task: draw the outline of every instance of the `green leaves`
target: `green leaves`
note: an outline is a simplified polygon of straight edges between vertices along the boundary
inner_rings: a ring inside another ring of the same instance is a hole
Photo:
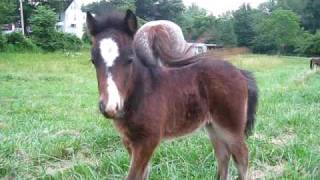
[[[255,34],[254,35],[253,24],[252,15],[253,11],[250,6],[249,4],[243,4],[240,8],[233,13],[234,21],[234,29],[236,36],[237,34],[238,46],[243,46],[250,47]]]
[[[11,23],[16,19],[19,12],[17,10],[18,6],[17,1],[7,0],[1,0],[0,3],[0,25],[2,24]]]
[[[255,46],[256,50],[261,51],[268,50],[269,48],[278,51],[278,53],[284,53],[289,46],[294,46],[299,32],[300,32],[299,18],[294,12],[290,10],[285,10],[279,9],[272,12],[270,16],[268,16],[256,24],[255,28],[256,36],[253,41]]]

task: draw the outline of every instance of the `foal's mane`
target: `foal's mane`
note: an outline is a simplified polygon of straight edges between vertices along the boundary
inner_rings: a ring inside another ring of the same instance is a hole
[[[105,31],[107,29],[116,29],[125,32],[131,36],[135,35],[125,26],[125,20],[124,22],[125,16],[125,14],[121,12],[111,9],[107,9],[106,11],[102,12],[100,12],[94,16],[94,24],[95,28],[91,28],[91,34],[95,35]]]

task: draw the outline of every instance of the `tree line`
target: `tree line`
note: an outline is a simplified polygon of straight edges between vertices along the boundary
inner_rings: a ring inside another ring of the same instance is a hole
[[[26,32],[26,38],[19,32],[15,32],[4,35],[0,30],[0,51],[42,51],[69,50],[75,51],[80,50],[83,44],[81,40],[74,35],[60,32],[56,30],[56,24],[58,20],[58,13],[62,12],[68,5],[72,0],[59,0],[55,1],[41,0],[25,0],[22,5],[23,9],[25,26],[24,32]],[[0,26],[4,24],[15,23],[21,23],[19,0],[2,0],[0,3]]]
[[[260,4],[258,8],[253,8],[248,4],[244,4],[234,11],[227,12],[217,17],[211,14],[206,10],[194,4],[188,7],[184,6],[182,0],[111,0],[109,1],[104,0],[90,4],[83,8],[84,11],[89,11],[95,13],[101,13],[107,8],[116,8],[122,10],[129,8],[135,11],[137,16],[142,19],[142,23],[146,21],[164,19],[173,21],[180,25],[187,40],[191,42],[199,42],[214,43],[222,45],[226,47],[247,47],[253,50],[253,52],[260,53],[294,54],[314,56],[320,55],[320,1],[312,0],[268,0],[264,3]]]
[[[214,43],[228,47],[248,47],[254,52],[261,53],[294,54],[312,56],[320,55],[320,1],[314,0],[267,0],[257,8],[253,8],[248,4],[244,4],[234,11],[230,11],[218,16],[214,16],[204,9],[194,4],[188,7],[183,4],[182,0],[103,0],[83,6],[82,11],[89,11],[98,14],[104,12],[108,8],[115,8],[123,11],[127,9],[133,10],[139,18],[139,23],[142,24],[147,21],[163,19],[174,21],[182,28],[186,39],[190,42],[197,42]],[[36,12],[38,7],[45,6],[56,14],[62,11],[71,0],[48,1],[46,0],[32,0],[24,3],[25,22],[32,23],[32,14]],[[0,16],[6,18],[0,18],[0,24],[11,22],[18,20],[18,1],[5,0],[0,2]],[[49,12],[43,12],[44,18]]]

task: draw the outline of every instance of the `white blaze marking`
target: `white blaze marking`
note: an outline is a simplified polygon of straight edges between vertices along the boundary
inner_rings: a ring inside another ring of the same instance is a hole
[[[108,39],[102,39],[100,42],[100,49],[101,55],[107,67],[113,66],[114,62],[119,55],[119,50],[118,46],[116,42],[110,38],[106,38]]]
[[[122,108],[122,104],[123,104],[121,96],[117,86],[113,79],[112,75],[109,71],[107,78],[107,85],[108,101],[106,105],[106,111],[116,111]],[[118,46],[116,42],[110,38],[106,38],[108,39],[102,39],[100,42],[100,47],[99,45],[101,55],[105,64],[106,68],[113,66],[114,62],[117,58],[119,55],[119,50]]]
[[[111,74],[109,74],[107,80],[107,85],[108,101],[106,106],[106,110],[109,111],[116,111],[121,109],[123,104],[123,102],[118,89],[113,79]]]

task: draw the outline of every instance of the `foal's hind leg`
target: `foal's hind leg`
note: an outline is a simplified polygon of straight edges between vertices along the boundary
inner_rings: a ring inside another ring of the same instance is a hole
[[[228,171],[228,163],[230,158],[230,154],[231,154],[234,160],[239,173],[239,179],[244,180],[248,179],[247,178],[248,158],[248,151],[247,147],[245,143],[244,133],[239,133],[223,131],[222,129],[215,129],[212,125],[213,124],[210,124],[206,125],[206,127],[207,132],[208,130],[209,136],[214,146],[216,157],[218,161],[218,179],[227,179]],[[217,130],[221,133],[219,134],[215,131]]]
[[[231,152],[232,156],[234,160],[239,173],[239,179],[242,180],[246,180],[247,178],[248,160],[248,151],[246,143],[244,142],[244,138],[240,136],[240,137],[235,138],[233,142],[230,142],[228,146]]]
[[[216,134],[213,127],[212,128],[212,124],[207,124],[205,127],[208,133],[210,139],[214,147],[215,156],[216,156],[218,163],[218,172],[217,179],[220,180],[224,180],[228,179],[228,166],[230,158],[230,153],[226,143],[223,142]]]

